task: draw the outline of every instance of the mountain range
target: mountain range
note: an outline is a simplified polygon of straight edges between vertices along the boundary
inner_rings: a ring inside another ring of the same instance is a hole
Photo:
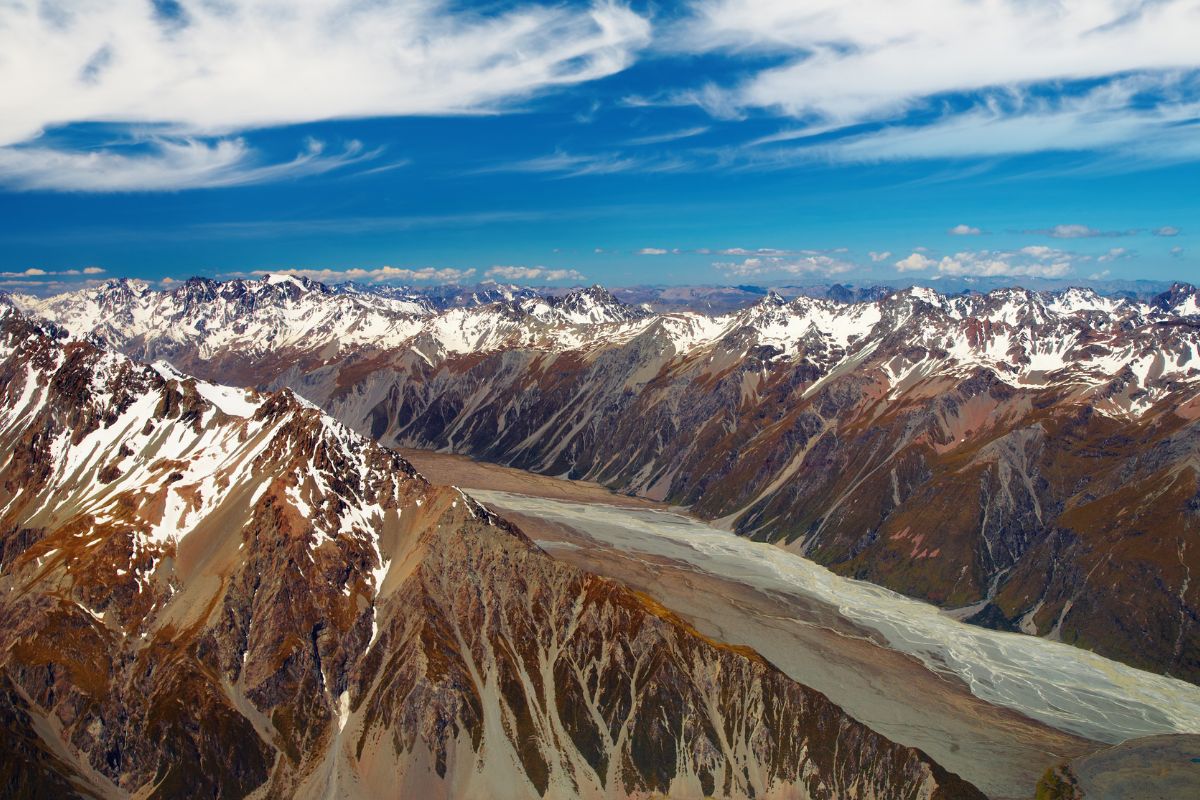
[[[1046,293],[1013,288],[951,297],[917,287],[852,302],[769,293],[751,307],[728,313],[666,312],[628,305],[600,286],[551,296],[522,291],[446,308],[410,292],[329,286],[281,275],[224,284],[197,278],[166,292],[125,280],[49,299],[11,297],[11,305],[143,362],[165,360],[189,375],[263,390],[289,388],[360,433],[385,444],[454,452],[538,472],[597,481],[615,489],[677,504],[746,536],[780,543],[835,570],[940,604],[974,623],[1059,639],[1153,671],[1200,681],[1200,547],[1195,546],[1200,508],[1200,294],[1185,284],[1139,301],[1078,288]]]
[[[660,794],[754,797],[975,798],[983,795],[917,750],[893,743],[850,718],[822,695],[787,678],[755,653],[712,641],[648,598],[546,556],[522,532],[456,490],[427,484],[402,457],[347,428],[289,390],[269,392],[223,387],[185,376],[166,363],[145,366],[7,308],[0,312],[0,676],[3,682],[1,780],[7,797],[622,797]]]

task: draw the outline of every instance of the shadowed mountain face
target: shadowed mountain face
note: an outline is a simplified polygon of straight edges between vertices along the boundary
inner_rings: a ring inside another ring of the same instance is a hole
[[[0,677],[2,682],[0,778],[8,796],[279,797],[625,797],[667,793],[748,797],[976,798],[981,794],[916,751],[890,742],[847,716],[822,695],[795,683],[753,653],[706,640],[653,601],[545,556],[516,529],[453,489],[429,486],[406,462],[291,395],[227,389],[183,377],[165,366],[146,368],[3,310],[0,320]]]
[[[524,294],[493,304],[438,311],[384,294],[333,292],[317,284],[277,278],[226,284],[196,282],[168,294],[122,284],[44,301],[16,298],[18,305],[142,358],[167,358],[185,371],[261,387],[291,387],[353,428],[386,444],[448,450],[548,474],[593,479],[624,491],[686,505],[749,536],[783,542],[833,569],[954,608],[977,623],[1061,639],[1144,668],[1200,681],[1200,505],[1200,305],[1195,288],[1182,285],[1148,301],[1104,298],[1084,289],[1040,294],[1016,289],[949,298],[921,288],[853,303],[769,295],[752,307],[726,315],[658,314],[627,306],[599,287],[549,299]]]

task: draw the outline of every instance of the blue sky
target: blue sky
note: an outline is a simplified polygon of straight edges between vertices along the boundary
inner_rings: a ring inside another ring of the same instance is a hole
[[[691,3],[378,2],[245,0],[12,0],[0,12],[0,289],[45,292],[119,275],[162,280],[292,269],[329,281],[580,283],[800,283],[1007,278],[1200,280],[1200,25],[1200,0],[701,0]]]

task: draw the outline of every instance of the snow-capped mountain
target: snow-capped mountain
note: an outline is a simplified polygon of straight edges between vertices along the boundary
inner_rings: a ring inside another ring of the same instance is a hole
[[[166,358],[186,372],[260,388],[289,387],[359,431],[387,444],[449,450],[543,473],[593,479],[618,489],[686,505],[747,535],[786,543],[829,567],[955,608],[975,622],[1060,638],[1146,668],[1200,681],[1200,563],[1198,504],[1200,480],[1200,297],[1186,284],[1146,300],[1105,297],[1084,288],[1042,293],[1018,289],[948,296],[920,287],[853,302],[769,293],[753,306],[726,314],[653,313],[595,288],[552,298],[537,296],[445,310],[389,312],[386,321],[366,326],[361,312],[337,314],[340,305],[394,302],[338,294],[301,282],[277,299],[278,279],[215,286],[216,297],[188,313],[207,322],[184,337],[174,315],[136,309],[183,306],[178,290],[151,302],[115,286],[43,301],[14,298],[16,305],[56,322],[75,336],[93,336],[140,358]],[[231,317],[225,292],[271,297]],[[323,324],[287,327],[301,306]],[[111,308],[101,323],[91,307]]]
[[[0,310],[0,707],[6,794],[13,797],[241,796],[302,797],[640,797],[670,793],[743,797],[982,798],[981,794],[913,749],[889,742],[748,651],[713,643],[640,595],[551,559],[514,528],[457,490],[430,486],[400,456],[355,433],[291,393],[227,388],[186,377],[167,364],[145,366],[35,323],[8,307]]]

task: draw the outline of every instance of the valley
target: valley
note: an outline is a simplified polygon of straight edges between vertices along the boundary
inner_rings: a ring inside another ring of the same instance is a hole
[[[358,432],[389,446],[453,452],[545,475],[587,479],[624,493],[682,506],[745,537],[781,544],[833,570],[963,614],[974,624],[1064,642],[1148,671],[1200,682],[1200,551],[1200,292],[1185,283],[1154,295],[1108,297],[1087,289],[1037,292],[1016,288],[952,295],[917,287],[850,298],[766,295],[753,305],[728,312],[660,311],[624,303],[600,285],[551,295],[500,285],[447,302],[440,294],[321,283],[285,274],[253,280],[193,280],[161,292],[129,280],[44,299],[13,295],[0,301],[142,361],[166,361],[188,375],[260,389],[291,389]]]
[[[720,316],[628,306],[600,287],[549,296],[498,289],[445,306],[434,295],[368,291],[273,275],[258,281],[193,281],[165,292],[123,281],[59,298],[0,297],[10,338],[7,433],[20,437],[9,458],[2,579],[40,603],[77,595],[103,569],[136,582],[107,600],[74,601],[114,630],[87,657],[145,658],[130,634],[170,641],[228,720],[246,720],[257,766],[215,780],[298,793],[379,791],[389,774],[423,795],[457,797],[503,775],[517,798],[654,793],[786,796],[802,784],[814,795],[1026,798],[1038,782],[1128,768],[1124,749],[1165,736],[1164,754],[1200,728],[1194,569],[1200,412],[1199,292],[1188,286],[1145,300],[1011,290],[955,298],[916,288],[851,302],[775,295]],[[37,650],[47,633],[20,628],[10,676],[21,693],[11,733],[48,747],[27,766],[62,776],[57,759],[78,759],[68,777],[106,795],[137,786],[156,770],[128,730],[106,770],[90,729],[79,728],[99,689],[66,681],[50,696],[35,689],[43,674],[79,671]],[[102,567],[76,564],[81,528],[119,544]],[[246,618],[288,619],[259,662]],[[301,711],[296,705],[306,686],[322,687],[322,708]],[[298,591],[322,599],[298,612],[283,610]],[[646,702],[663,708],[665,723],[632,712]],[[856,761],[842,743],[871,739]],[[220,750],[202,729],[202,760]],[[107,704],[131,702],[109,685]],[[228,665],[239,651],[250,676]]]
[[[994,633],[964,624],[928,606],[861,583],[845,580],[780,549],[747,541],[681,516],[681,510],[616,495],[592,484],[548,478],[445,454],[407,450],[405,456],[435,482],[454,483],[517,523],[554,557],[619,580],[677,611],[703,633],[720,640],[752,647],[795,679],[817,688],[872,728],[925,751],[996,798],[1023,798],[1046,770],[1067,759],[1100,751],[1103,745],[1164,733],[1200,733],[1200,689],[1188,683],[1166,680],[1060,645],[1016,634]]]

